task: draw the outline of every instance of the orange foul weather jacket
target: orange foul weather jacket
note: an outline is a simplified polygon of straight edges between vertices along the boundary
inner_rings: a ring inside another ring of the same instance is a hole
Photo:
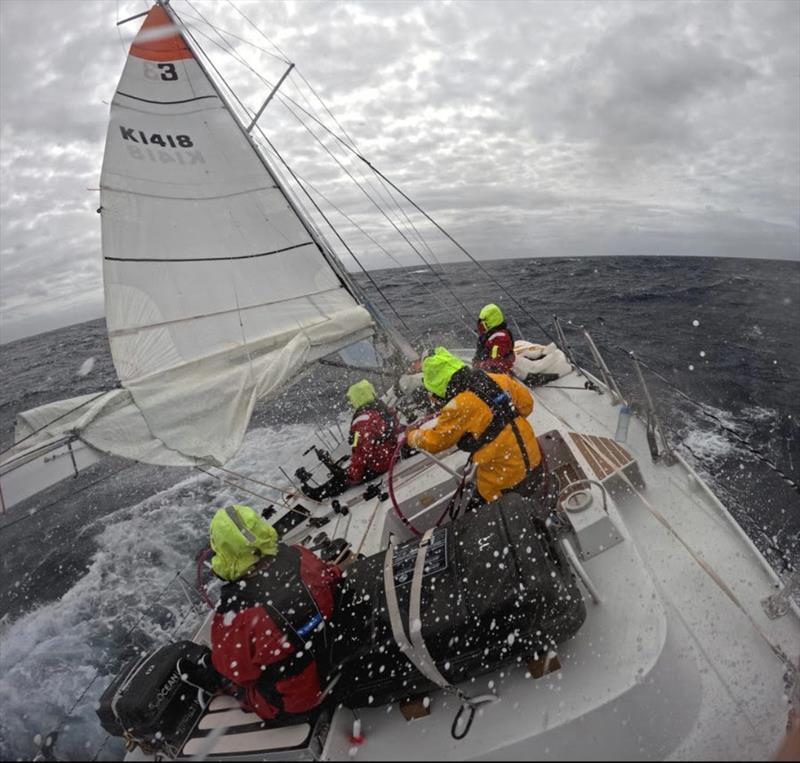
[[[470,433],[477,437],[486,429],[493,417],[489,406],[471,391],[462,391],[453,397],[441,410],[433,427],[417,429],[409,433],[408,444],[412,447],[435,453],[449,448],[456,444],[463,435]],[[526,475],[525,463],[516,438],[510,424],[505,426],[496,438],[473,453],[473,461],[476,465],[476,480],[478,492],[487,502],[499,498],[503,491],[515,487]],[[525,445],[531,470],[541,463],[541,453],[534,432],[526,418],[533,411],[533,398],[528,389],[516,380],[505,374],[488,374],[490,378],[509,394],[519,416],[514,420]]]

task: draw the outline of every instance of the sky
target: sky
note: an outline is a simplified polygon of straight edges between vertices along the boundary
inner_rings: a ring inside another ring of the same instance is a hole
[[[173,0],[173,5],[250,110],[256,110],[291,61],[297,66],[259,122],[265,134],[302,178],[367,268],[423,263],[375,213],[374,205],[330,158],[322,142],[346,170],[366,183],[367,167],[308,118],[313,135],[286,108],[300,106],[348,137],[363,155],[445,227],[475,258],[607,255],[689,255],[800,259],[800,1],[598,2],[483,0],[404,2],[396,0],[357,2]],[[0,343],[103,315],[99,182],[109,105],[139,20],[117,27],[117,21],[148,9],[145,0],[0,0]],[[430,250],[417,248],[440,261],[457,260],[460,254],[407,204],[397,220],[410,219]],[[394,206],[373,176],[365,190],[384,207]],[[251,69],[244,69],[222,50],[230,44]],[[323,199],[329,199],[371,237],[366,237]],[[201,23],[203,17],[225,32],[223,39]],[[323,111],[316,95],[328,106],[341,128]]]

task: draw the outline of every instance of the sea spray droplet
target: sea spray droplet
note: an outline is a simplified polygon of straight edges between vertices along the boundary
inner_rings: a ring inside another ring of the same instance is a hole
[[[691,372],[692,371],[694,370],[694,366],[693,364],[689,364],[688,368]]]
[[[89,357],[84,361],[80,367],[77,372],[77,376],[81,377],[85,377],[93,370],[95,363],[95,357]]]
[[[700,325],[699,320],[696,319],[692,321],[692,325],[695,327],[697,327]]]
[[[706,355],[705,351],[702,351],[702,349],[699,353],[700,357],[705,357]]]

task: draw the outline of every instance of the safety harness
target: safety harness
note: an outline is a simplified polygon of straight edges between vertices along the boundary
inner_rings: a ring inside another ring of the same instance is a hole
[[[284,713],[283,697],[276,688],[276,681],[300,674],[311,663],[316,662],[319,674],[323,675],[328,667],[328,625],[311,593],[302,578],[300,568],[301,561],[300,552],[295,548],[279,543],[276,557],[266,566],[259,566],[255,572],[247,577],[227,583],[222,589],[217,612],[223,615],[228,612],[240,612],[249,608],[259,606],[265,609],[280,628],[294,650],[285,659],[264,667],[255,686],[268,702]]]
[[[476,360],[497,360],[496,356],[491,354],[486,345],[487,340],[495,333],[499,331],[504,331],[508,333],[513,348],[514,340],[512,332],[504,322],[487,330],[478,336],[477,345],[477,349],[475,357]]]
[[[365,404],[356,409],[353,415],[353,421],[362,413],[372,410],[376,411],[380,416],[384,425],[380,434],[373,440],[377,444],[383,444],[397,436],[397,427],[395,417],[384,402],[376,399]],[[350,446],[354,447],[356,443],[351,436]]]
[[[506,426],[510,426],[514,435],[525,465],[526,474],[531,471],[531,464],[525,444],[515,419],[520,415],[514,405],[510,395],[487,374],[479,370],[465,367],[454,373],[447,387],[446,396],[448,401],[461,392],[470,391],[489,407],[492,414],[492,419],[480,435],[468,433],[462,436],[456,445],[459,449],[472,454],[497,438]]]

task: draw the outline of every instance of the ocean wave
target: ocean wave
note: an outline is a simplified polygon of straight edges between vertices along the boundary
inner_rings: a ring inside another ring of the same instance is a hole
[[[207,527],[215,509],[233,502],[251,503],[254,497],[204,475],[188,479],[133,506],[122,508],[100,520],[105,527],[96,538],[96,550],[86,562],[86,573],[57,601],[41,606],[3,627],[0,660],[0,759],[31,759],[36,751],[32,736],[39,732],[42,736],[57,728],[78,698],[85,692],[62,728],[56,748],[57,756],[75,760],[91,759],[104,743],[103,759],[121,759],[123,751],[120,739],[107,740],[94,711],[100,696],[124,661],[138,651],[192,634],[200,623],[176,578],[178,570],[192,571],[195,555],[207,542]],[[313,430],[308,424],[250,431],[230,470],[272,483],[286,483],[277,466],[300,455],[300,446],[313,438]],[[262,489],[245,482],[245,487],[259,493]]]

